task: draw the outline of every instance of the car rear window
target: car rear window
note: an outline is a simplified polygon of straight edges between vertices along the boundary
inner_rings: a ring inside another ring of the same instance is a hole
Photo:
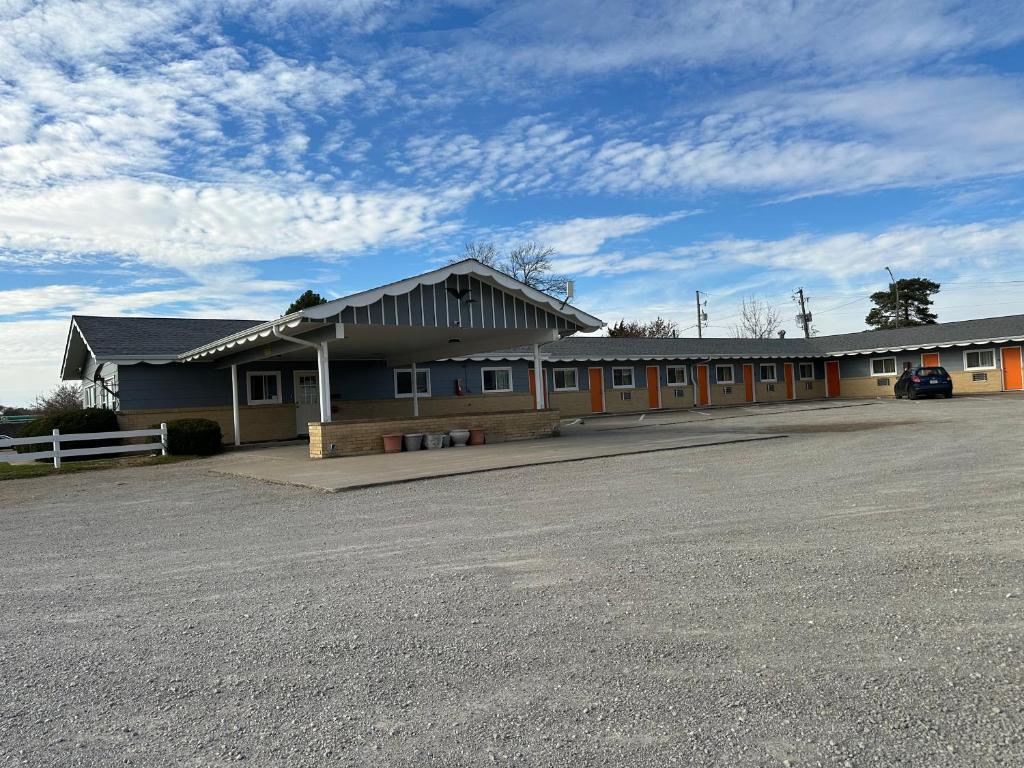
[[[943,377],[947,375],[947,373],[943,367],[932,367],[930,368],[922,368],[918,370],[918,375],[922,377],[937,377],[935,376]]]

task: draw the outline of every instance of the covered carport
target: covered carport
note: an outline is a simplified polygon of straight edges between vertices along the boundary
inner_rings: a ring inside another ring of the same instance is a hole
[[[230,373],[232,384],[232,409],[235,445],[242,443],[239,406],[238,366],[260,361],[316,364],[320,422],[310,423],[311,455],[315,454],[312,437],[316,427],[332,423],[330,361],[382,361],[390,368],[410,366],[416,383],[416,365],[435,360],[461,357],[513,347],[529,346],[533,348],[536,410],[545,409],[540,346],[580,331],[596,331],[603,322],[557,298],[547,295],[478,261],[467,259],[423,274],[330,301],[238,332],[182,354],[180,361],[212,363]],[[409,417],[419,418],[418,386],[413,385]],[[339,382],[342,397],[346,384]]]

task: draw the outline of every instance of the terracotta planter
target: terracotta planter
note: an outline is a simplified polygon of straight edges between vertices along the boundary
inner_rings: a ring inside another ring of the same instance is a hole
[[[417,451],[422,449],[424,436],[422,433],[404,434],[404,447],[406,451]]]
[[[481,445],[485,443],[485,434],[483,429],[477,428],[471,428],[469,431],[468,445]]]
[[[382,436],[384,448],[384,453],[394,453],[402,451],[403,434],[386,434]]]
[[[462,447],[466,445],[470,435],[470,431],[463,429],[456,429],[449,432],[452,447]]]

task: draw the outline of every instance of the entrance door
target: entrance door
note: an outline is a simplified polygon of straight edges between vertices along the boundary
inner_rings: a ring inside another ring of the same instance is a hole
[[[838,361],[826,361],[825,365],[826,373],[826,397],[840,397],[840,370]]]
[[[754,368],[753,364],[745,364],[742,366],[745,392],[745,401],[749,403],[755,402]]]
[[[707,365],[697,365],[697,405],[702,406],[706,406],[710,404],[710,394],[709,369]]]
[[[940,366],[940,355],[937,353],[923,353],[921,359],[921,363],[923,367],[936,367]]]
[[[653,409],[661,408],[660,370],[658,366],[648,366],[646,369],[646,377],[649,403],[649,407]]]
[[[301,435],[309,435],[308,423],[320,421],[318,371],[295,371],[294,376],[294,398],[296,405],[296,434]]]
[[[1022,352],[1021,347],[1008,347],[1002,349],[1003,386],[1004,390],[1020,390],[1024,389],[1024,371],[1022,371]]]
[[[590,395],[591,409],[593,413],[602,413],[605,409],[604,394],[605,396],[603,368],[588,368],[588,380]]]
[[[786,390],[786,396],[788,400],[795,400],[795,394],[794,369],[794,363],[785,362],[784,365],[784,375]]]

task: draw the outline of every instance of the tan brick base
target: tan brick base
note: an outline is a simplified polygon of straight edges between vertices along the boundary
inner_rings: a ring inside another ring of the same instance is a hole
[[[310,457],[316,459],[338,456],[383,453],[383,434],[442,433],[455,429],[479,428],[484,430],[487,442],[501,442],[512,440],[550,437],[559,434],[560,411],[552,409],[542,411],[532,410],[414,418],[348,421],[310,424]]]
[[[247,443],[287,439],[296,437],[295,404],[282,404],[280,405],[240,406],[239,412],[242,441]],[[202,418],[217,422],[221,426],[223,443],[230,444],[234,442],[233,420],[231,406],[223,407],[203,407],[180,409],[158,409],[125,411],[117,413],[121,430],[146,429],[152,425],[179,419]]]

